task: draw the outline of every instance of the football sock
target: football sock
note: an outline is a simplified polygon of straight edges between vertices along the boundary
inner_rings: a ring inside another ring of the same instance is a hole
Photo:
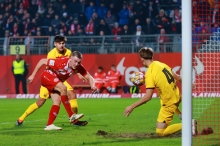
[[[69,100],[72,111],[77,114],[78,112],[78,106],[77,99],[72,99],[70,100]]]
[[[165,129],[156,129],[156,133],[161,136],[166,136],[177,132],[181,130],[182,128],[182,123],[178,123],[180,124],[174,124],[169,126]]]
[[[68,113],[69,118],[70,117],[74,114],[72,110],[71,109],[70,102],[69,104],[68,96],[66,95],[62,95],[61,97],[61,101],[65,108],[67,113]]]
[[[37,109],[39,108],[37,104],[35,103],[37,102],[34,103],[28,107],[26,111],[25,111],[21,117],[20,116],[18,120],[20,121],[24,121],[26,117],[32,113]]]
[[[179,117],[181,121],[182,119],[182,114],[180,110],[179,109],[178,107],[175,112]]]
[[[57,116],[59,112],[60,106],[56,105],[53,105],[51,108],[49,115],[49,117],[48,121],[47,126],[53,124],[53,123]]]

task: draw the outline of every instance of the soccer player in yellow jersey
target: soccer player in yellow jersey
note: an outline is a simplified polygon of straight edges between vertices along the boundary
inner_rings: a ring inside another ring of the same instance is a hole
[[[160,97],[161,102],[161,106],[157,120],[156,129],[156,133],[161,136],[164,136],[172,134],[181,130],[182,128],[182,123],[175,124],[171,125],[169,124],[172,122],[174,114],[179,111],[178,107],[181,101],[181,95],[177,86],[176,85],[176,81],[180,81],[181,83],[181,77],[173,72],[171,68],[167,65],[161,62],[153,60],[153,50],[150,48],[144,47],[139,50],[139,55],[144,66],[148,68],[148,69],[145,75],[146,92],[145,96],[138,101],[133,104],[129,106],[125,109],[124,114],[125,116],[129,116],[133,109],[147,102],[152,99],[152,97],[155,88],[157,89]]]
[[[50,59],[54,59],[56,58],[65,56],[66,57],[70,57],[72,52],[69,49],[65,48],[66,37],[57,35],[59,36],[55,36],[54,41],[55,48],[54,48],[48,53],[47,58]],[[27,116],[34,112],[34,111],[42,106],[49,97],[49,93],[47,89],[45,87],[41,86],[40,89],[39,99],[34,103],[29,106],[25,112],[21,115],[16,122],[16,125],[20,126],[23,122]],[[61,99],[62,102],[68,114],[69,118],[72,116],[70,110],[71,110],[75,113],[79,112],[78,111],[78,107],[76,95],[74,92],[73,88],[65,80],[64,84],[67,88],[68,99]],[[74,123],[75,126],[84,126],[89,122],[85,121],[79,121]],[[79,78],[83,80],[83,81],[87,81],[86,80],[82,75],[78,74]]]

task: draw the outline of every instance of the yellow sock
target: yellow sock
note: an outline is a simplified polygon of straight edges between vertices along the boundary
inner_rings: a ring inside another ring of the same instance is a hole
[[[77,99],[72,99],[68,102],[70,102],[71,108],[73,112],[77,114],[78,112],[78,106]]]
[[[36,103],[34,103],[28,107],[26,111],[25,111],[21,117],[20,116],[18,120],[24,121],[26,117],[36,110],[37,108],[38,110],[38,107]]]
[[[178,123],[180,124],[174,124],[169,126],[165,129],[156,129],[156,133],[162,136],[166,136],[177,132],[181,130],[182,128],[182,123]]]

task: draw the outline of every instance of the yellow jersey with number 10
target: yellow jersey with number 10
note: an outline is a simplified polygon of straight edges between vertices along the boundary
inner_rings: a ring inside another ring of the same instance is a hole
[[[66,48],[65,48],[63,53],[62,54],[58,52],[56,48],[54,48],[48,53],[47,58],[50,59],[56,59],[58,57],[70,57],[72,52],[68,49]]]
[[[157,61],[153,61],[150,65],[145,75],[145,80],[146,88],[156,88],[163,104],[163,106],[169,106],[177,103],[180,101],[181,97],[178,87],[176,86],[176,82],[174,78],[170,67],[167,65],[161,62]]]

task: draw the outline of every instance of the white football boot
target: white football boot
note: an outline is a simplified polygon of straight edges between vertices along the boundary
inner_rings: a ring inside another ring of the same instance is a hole
[[[192,134],[193,136],[198,135],[197,126],[197,121],[194,119],[192,119]]]
[[[46,130],[62,130],[62,128],[60,127],[58,127],[53,124],[47,126],[43,129]]]
[[[73,114],[69,119],[70,123],[74,123],[78,121],[78,119],[82,118],[84,115],[85,114]]]

